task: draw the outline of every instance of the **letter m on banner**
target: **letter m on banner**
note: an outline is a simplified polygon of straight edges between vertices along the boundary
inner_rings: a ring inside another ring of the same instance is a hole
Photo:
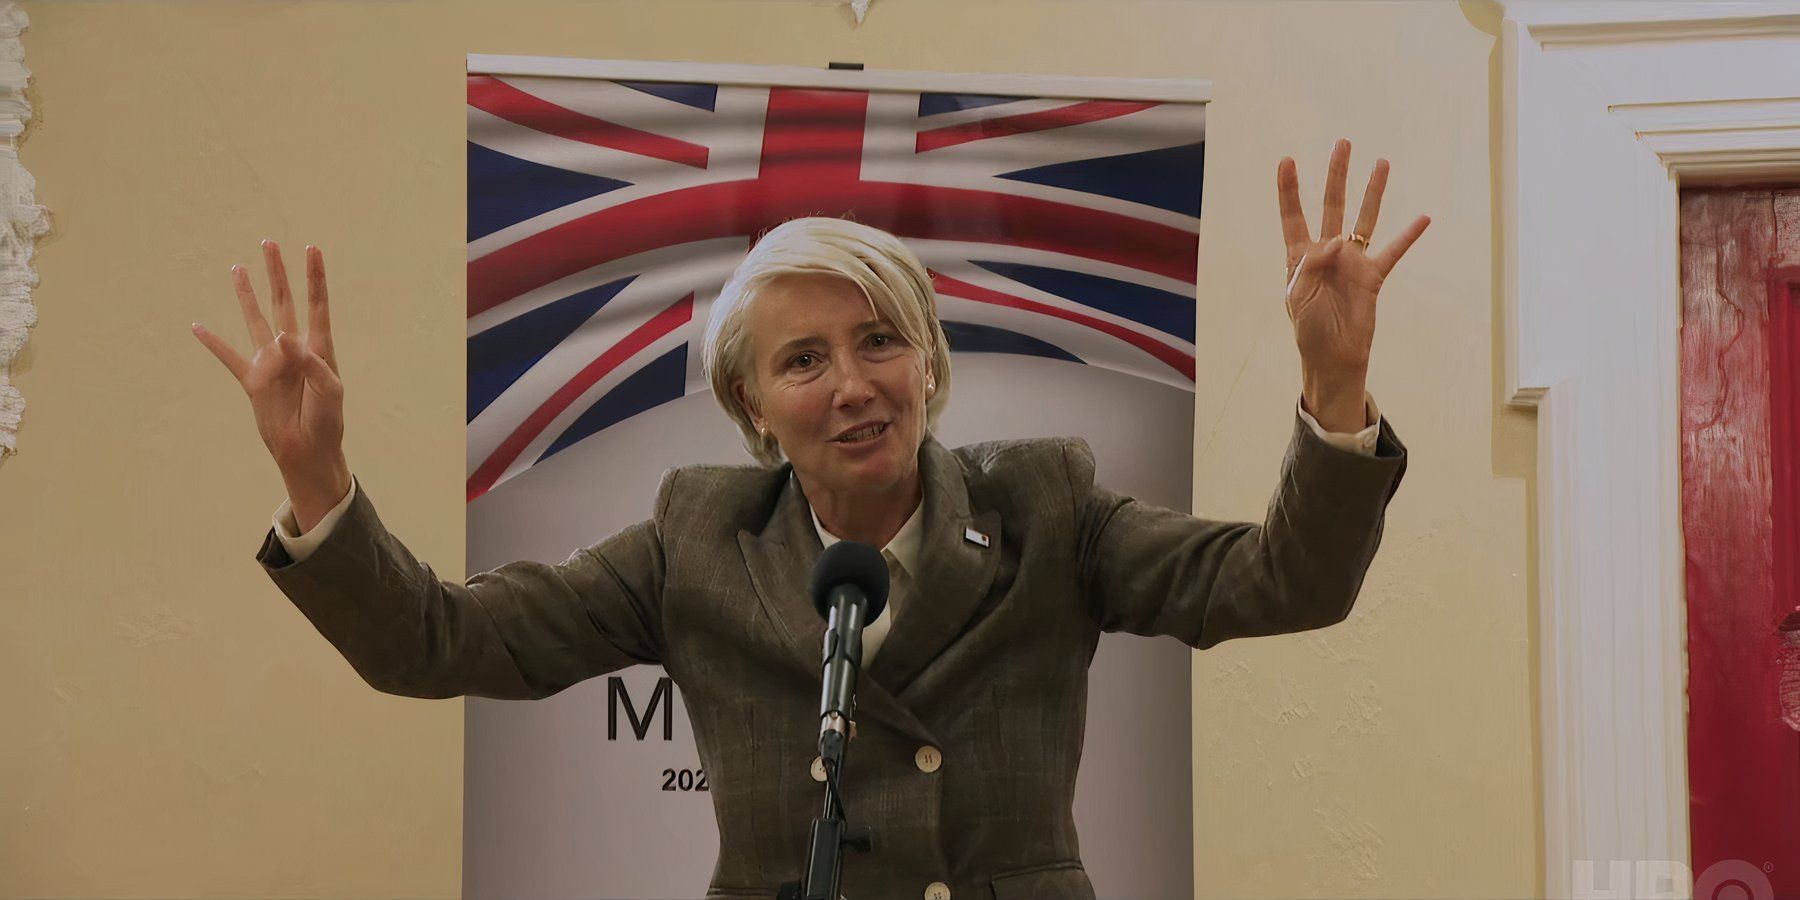
[[[608,697],[607,738],[610,742],[618,740],[618,719],[622,707],[636,740],[645,740],[660,708],[663,727],[662,741],[673,741],[672,679],[666,676],[659,678],[641,718],[623,679],[613,675],[608,678]]]

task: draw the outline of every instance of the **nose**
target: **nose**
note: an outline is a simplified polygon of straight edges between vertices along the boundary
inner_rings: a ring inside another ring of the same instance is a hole
[[[834,404],[841,408],[856,408],[864,405],[874,398],[875,392],[872,383],[864,370],[865,362],[859,358],[857,354],[848,354],[846,359],[833,365],[838,381],[834,391]]]

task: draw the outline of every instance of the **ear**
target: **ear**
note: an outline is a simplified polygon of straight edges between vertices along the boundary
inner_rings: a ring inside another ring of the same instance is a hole
[[[740,407],[751,420],[753,425],[759,428],[763,427],[758,407],[750,396],[743,381],[734,382],[732,389],[734,396]]]

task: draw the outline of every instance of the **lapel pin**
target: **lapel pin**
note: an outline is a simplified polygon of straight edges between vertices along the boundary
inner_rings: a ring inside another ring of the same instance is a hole
[[[990,538],[985,534],[972,528],[965,528],[965,539],[970,542],[985,548],[990,546]]]

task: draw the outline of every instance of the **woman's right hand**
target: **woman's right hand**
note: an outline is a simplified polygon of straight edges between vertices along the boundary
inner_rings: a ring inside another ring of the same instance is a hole
[[[271,332],[243,266],[233,265],[230,271],[242,313],[252,340],[253,355],[247,360],[222,338],[196,322],[192,332],[233,375],[248,396],[260,436],[282,474],[304,532],[317,517],[301,513],[303,505],[322,514],[350,491],[351,478],[343,452],[343,386],[338,376],[330,326],[327,288],[321,250],[307,246],[308,330],[302,338],[279,247],[274,241],[264,240],[262,247],[270,284],[271,308],[279,332]]]

